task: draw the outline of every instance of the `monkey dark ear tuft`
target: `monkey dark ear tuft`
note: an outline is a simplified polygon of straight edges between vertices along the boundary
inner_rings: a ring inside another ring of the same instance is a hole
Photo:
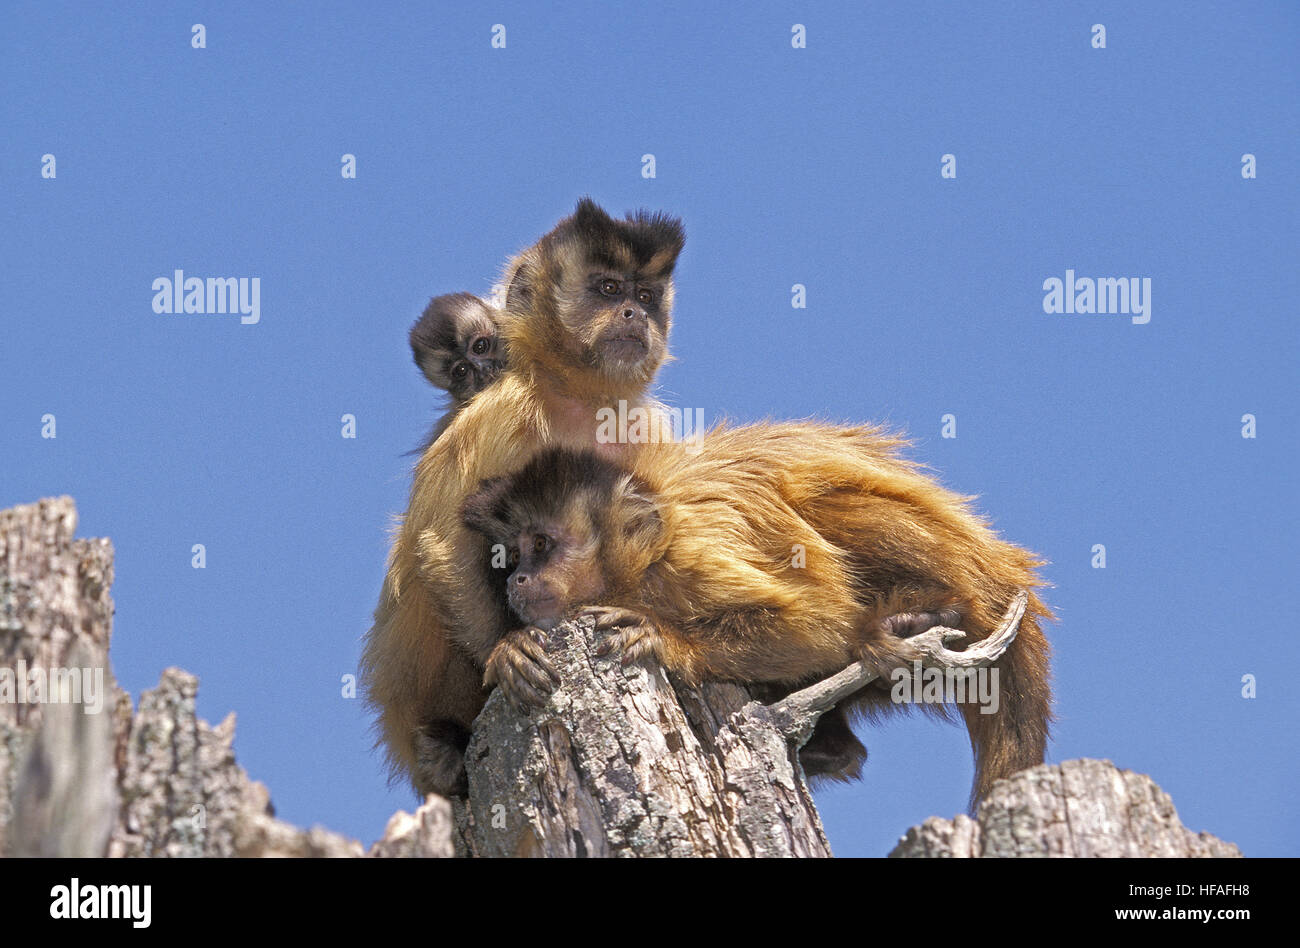
[[[647,232],[653,245],[657,248],[652,261],[651,266],[665,276],[671,275],[685,242],[685,233],[683,224],[680,218],[660,212],[641,217],[640,222]]]
[[[506,526],[502,508],[504,498],[509,488],[508,477],[498,477],[483,481],[463,504],[461,514],[465,526],[489,538],[494,538],[501,535]]]
[[[572,216],[561,222],[553,233],[563,242],[576,238],[585,248],[606,247],[618,241],[626,226],[612,217],[590,197],[583,197],[578,203]]]
[[[612,226],[614,222],[610,215],[589,196],[583,196],[577,203],[573,217],[573,222],[580,230],[585,231],[596,228],[607,228]]]

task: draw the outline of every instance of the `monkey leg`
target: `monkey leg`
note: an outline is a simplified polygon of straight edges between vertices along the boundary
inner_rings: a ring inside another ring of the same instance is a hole
[[[522,714],[527,715],[531,706],[542,706],[561,679],[545,655],[545,634],[534,626],[508,632],[493,649],[486,662],[484,680],[485,686],[497,685],[511,704]]]
[[[415,762],[414,781],[419,792],[423,795],[434,793],[444,796],[464,796],[468,792],[463,753],[469,742],[470,732],[457,722],[449,720],[429,721],[415,733]]]

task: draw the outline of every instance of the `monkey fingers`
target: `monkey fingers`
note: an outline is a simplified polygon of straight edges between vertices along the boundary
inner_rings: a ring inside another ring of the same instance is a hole
[[[487,659],[484,680],[485,686],[497,685],[511,704],[521,713],[527,715],[531,706],[542,706],[561,679],[545,654],[545,636],[538,628],[529,627],[510,632],[499,641]]]
[[[662,661],[663,638],[657,627],[645,616],[634,611],[613,607],[590,607],[583,610],[582,615],[594,618],[596,631],[613,632],[596,648],[596,656],[602,656],[621,653],[621,664],[626,666],[649,656]]]

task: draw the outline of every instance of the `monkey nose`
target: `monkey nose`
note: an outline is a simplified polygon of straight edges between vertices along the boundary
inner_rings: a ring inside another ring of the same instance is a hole
[[[623,315],[624,319],[634,319],[642,314],[636,309],[629,308],[624,310]]]

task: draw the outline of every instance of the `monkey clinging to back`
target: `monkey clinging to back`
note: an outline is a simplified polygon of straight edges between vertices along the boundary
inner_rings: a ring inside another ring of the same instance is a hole
[[[449,393],[453,402],[422,447],[435,440],[473,397],[495,381],[506,365],[505,347],[500,338],[500,312],[476,296],[463,292],[438,296],[432,299],[410,331],[409,340],[415,362],[432,385]]]
[[[650,655],[690,683],[714,678],[775,685],[785,692],[833,674],[855,661],[867,661],[887,683],[894,668],[911,666],[907,637],[936,625],[958,627],[976,642],[993,632],[1017,592],[1041,585],[1034,555],[997,537],[962,498],[939,486],[896,452],[902,442],[869,427],[843,428],[811,423],[770,423],[710,431],[696,451],[664,451],[632,474],[591,452],[555,449],[541,453],[516,473],[486,482],[463,506],[464,522],[491,542],[510,565],[494,569],[485,553],[482,573],[524,626],[502,639],[487,661],[487,673],[517,705],[537,704],[554,686],[541,632],[579,607],[593,606],[598,628],[611,632],[600,651],[621,650],[626,661]],[[987,716],[974,704],[961,704],[976,758],[975,800],[997,779],[1043,761],[1050,717],[1049,649],[1038,622],[1052,615],[1032,593],[1016,638],[996,664],[1000,707]],[[843,717],[847,710],[870,714],[891,709],[888,690],[872,682],[824,716],[800,756],[810,776],[856,777],[866,753]]]

